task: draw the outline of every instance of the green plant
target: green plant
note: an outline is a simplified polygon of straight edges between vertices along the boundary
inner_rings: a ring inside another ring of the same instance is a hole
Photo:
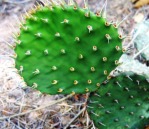
[[[121,75],[116,78],[113,79],[105,84],[102,85],[96,93],[92,93],[90,96],[89,100],[88,109],[91,119],[94,121],[95,125],[101,129],[121,129],[125,128],[138,129],[142,129],[149,124],[149,94],[148,96],[149,86],[148,88],[149,83],[147,81],[143,76],[133,75]]]
[[[116,68],[116,66],[120,64],[118,60],[121,55],[123,50],[121,45],[123,37],[118,33],[117,29],[118,25],[116,24],[107,22],[105,18],[102,17],[102,12],[93,13],[85,6],[83,9],[71,1],[71,5],[67,5],[63,2],[59,5],[55,5],[53,1],[51,5],[47,5],[43,7],[39,6],[29,12],[25,17],[25,21],[21,25],[20,30],[20,34],[17,35],[17,45],[15,49],[16,55],[16,68],[18,69],[18,73],[23,77],[22,79],[27,83],[26,85],[30,86],[44,93],[51,94],[82,94],[88,92],[98,92],[94,94],[102,93],[105,94],[109,90],[114,93],[118,95],[119,89],[114,86],[113,82],[118,78],[120,84],[127,83],[132,87],[132,94],[134,91],[136,95],[143,95],[138,93],[137,83],[130,83],[129,78],[123,80],[123,76],[113,79],[110,74],[112,70]],[[93,93],[88,100],[97,99],[97,103],[95,104],[90,103],[88,107],[89,112],[97,127],[102,128],[97,120],[103,119],[101,120],[107,119],[105,124],[112,127],[105,127],[108,128],[123,128],[122,123],[117,126],[108,124],[113,116],[107,118],[106,116],[102,115],[99,117],[95,115],[98,112],[105,112],[97,107],[98,101],[108,102],[106,107],[103,109],[108,110],[113,109],[112,105],[116,107],[114,102],[110,101],[110,100],[115,98],[108,99],[108,97],[104,97],[99,101],[97,95],[94,99]],[[143,112],[144,118],[148,119],[148,112],[147,114],[148,107],[146,100],[142,99],[142,103],[144,104],[145,108],[138,108],[139,112]],[[148,90],[147,88],[148,82],[144,80],[143,85],[141,85],[147,89],[145,97],[147,95]],[[129,118],[129,114],[119,112],[114,115],[122,115]],[[136,101],[131,102],[141,101],[141,96],[136,96]],[[125,101],[124,105],[125,104],[130,104],[126,102],[126,98],[121,97],[121,101]],[[134,108],[134,105],[129,105],[130,110]],[[134,129],[134,125],[132,121],[132,125],[128,126]],[[141,76],[136,76],[140,80]],[[137,123],[141,122],[141,118],[139,122],[138,118]],[[90,107],[93,107],[93,111],[92,111]],[[130,95],[126,94],[127,98]],[[136,119],[129,119],[135,121]],[[140,125],[144,126],[144,123]],[[147,113],[145,116],[144,112]],[[110,105],[108,108],[108,104]]]

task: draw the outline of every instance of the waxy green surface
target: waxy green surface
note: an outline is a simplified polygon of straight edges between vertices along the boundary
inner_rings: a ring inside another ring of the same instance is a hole
[[[149,123],[149,82],[147,82],[145,78],[142,76],[135,75],[126,77],[127,76],[122,75],[118,77],[110,80],[107,84],[101,86],[96,93],[92,93],[89,98],[88,109],[87,109],[89,113],[90,117],[94,122],[95,126],[100,129],[145,129],[145,128]]]
[[[115,63],[118,60],[122,53],[122,49],[121,45],[122,39],[120,38],[116,28],[112,25],[107,26],[105,19],[93,13],[86,9],[82,9],[78,7],[70,6],[61,7],[59,6],[55,6],[53,7],[43,7],[37,10],[30,16],[26,19],[26,23],[21,28],[20,35],[17,40],[22,42],[15,49],[17,55],[16,62],[16,67],[20,72],[20,74],[24,79],[28,86],[32,86],[39,90],[43,93],[52,94],[57,94],[84,93],[88,92],[95,91],[102,82],[107,79],[107,77],[112,70],[117,66]],[[21,65],[23,69],[19,69]]]

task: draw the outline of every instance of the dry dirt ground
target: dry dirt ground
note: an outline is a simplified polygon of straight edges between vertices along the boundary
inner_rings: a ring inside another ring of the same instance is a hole
[[[85,129],[90,128],[94,129],[95,128],[87,113],[85,109],[86,105],[87,95],[76,95],[73,97],[65,98],[66,96],[61,95],[57,95],[53,96],[40,94],[39,92],[32,89],[28,87],[23,87],[23,82],[20,82],[20,77],[15,73],[15,69],[12,68],[15,63],[13,59],[8,56],[14,53],[14,51],[8,47],[8,44],[15,45],[13,36],[13,32],[18,32],[19,30],[18,23],[20,19],[21,21],[21,16],[35,4],[36,4],[36,0],[0,0],[0,129],[64,129],[68,128]],[[132,3],[128,0],[108,0],[107,11],[107,17],[109,20],[120,21],[126,17],[127,17],[121,25],[121,30],[122,28],[125,35],[132,35],[132,31],[137,22],[142,21],[147,15],[147,6],[143,7],[139,9],[134,9]],[[95,11],[102,8],[103,3],[104,5],[104,0],[88,0],[89,6],[92,11]],[[79,5],[83,6],[83,0],[76,0]],[[55,104],[54,103],[58,101],[62,101]],[[125,42],[126,44],[129,42],[125,40]],[[64,98],[64,101],[60,100]]]

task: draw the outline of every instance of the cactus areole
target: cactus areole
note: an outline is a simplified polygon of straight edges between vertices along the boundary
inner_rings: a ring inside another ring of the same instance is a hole
[[[61,6],[57,6],[53,5],[53,6],[38,7],[27,14],[25,21],[20,28],[20,34],[17,38],[17,45],[15,50],[17,55],[16,60],[16,67],[19,73],[24,79],[28,86],[31,86],[37,89],[43,93],[52,94],[56,94],[60,93],[64,94],[77,93],[84,93],[94,91],[98,88],[103,81],[109,78],[109,74],[118,64],[118,60],[122,52],[121,41],[122,43],[121,35],[118,34],[116,26],[107,22],[105,18],[101,17],[99,13],[95,14],[91,12],[86,8],[83,9],[75,5],[71,6],[67,5]]]

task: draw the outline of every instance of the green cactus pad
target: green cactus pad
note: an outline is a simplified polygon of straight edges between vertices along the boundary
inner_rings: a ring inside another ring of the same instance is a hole
[[[100,84],[105,80],[106,80],[109,74],[117,65],[117,61],[122,53],[121,41],[122,43],[121,35],[118,34],[117,29],[114,25],[107,23],[105,19],[93,13],[86,9],[82,9],[78,7],[65,5],[66,6],[41,7],[35,10],[27,16],[25,24],[21,28],[20,34],[17,39],[17,42],[20,43],[15,50],[17,55],[16,62],[16,67],[21,75],[24,79],[28,86],[32,86],[39,90],[43,93],[52,94],[56,94],[60,93],[64,94],[77,93],[85,93],[91,91],[95,91]]]
[[[92,93],[89,99],[88,110],[90,117],[94,122],[95,125],[100,129],[123,129],[127,128],[132,129],[145,129],[145,127],[149,122],[149,83],[146,81],[144,77],[135,75],[130,76],[126,76],[122,75],[118,77],[110,80],[111,81],[106,84],[101,86],[96,93]]]

